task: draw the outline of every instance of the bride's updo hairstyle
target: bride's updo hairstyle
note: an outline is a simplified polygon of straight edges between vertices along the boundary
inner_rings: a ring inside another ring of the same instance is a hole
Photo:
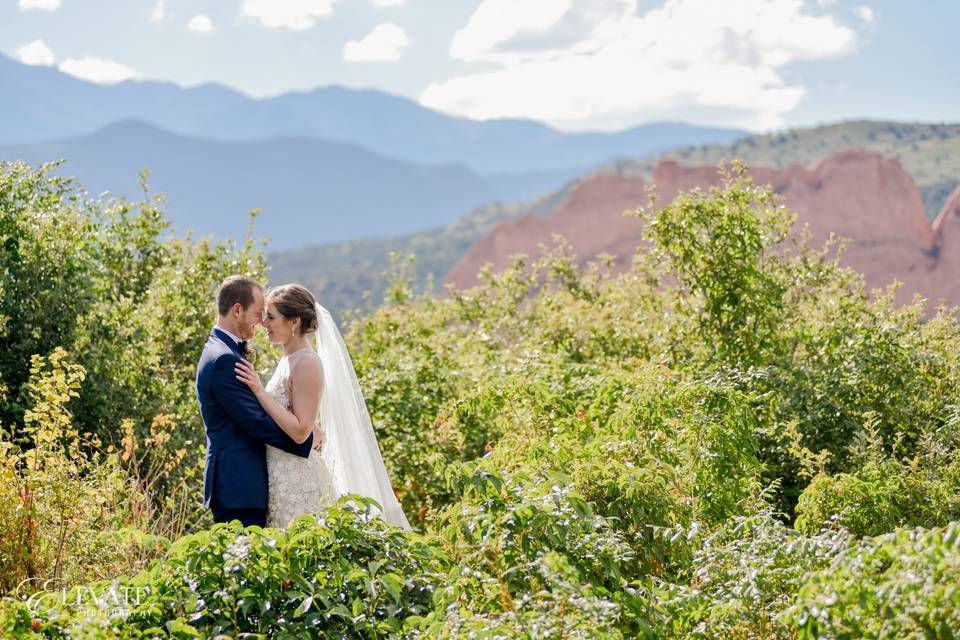
[[[266,301],[273,304],[278,312],[287,320],[300,319],[300,331],[305,335],[316,331],[318,327],[318,319],[316,309],[316,302],[312,294],[304,287],[298,284],[287,284],[271,289],[266,296]]]

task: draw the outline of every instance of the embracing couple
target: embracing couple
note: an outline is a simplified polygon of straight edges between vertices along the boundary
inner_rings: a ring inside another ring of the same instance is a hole
[[[207,440],[204,492],[205,506],[212,509],[215,522],[228,522],[235,519],[246,525],[285,527],[294,517],[317,512],[343,495],[356,494],[374,499],[381,506],[378,515],[388,522],[409,530],[409,525],[391,487],[350,356],[332,317],[302,285],[282,285],[266,292],[258,282],[241,276],[231,276],[222,283],[217,296],[218,320],[202,352],[197,368],[197,392]],[[250,362],[248,343],[260,323],[265,327],[270,341],[283,347],[283,356],[265,387]]]

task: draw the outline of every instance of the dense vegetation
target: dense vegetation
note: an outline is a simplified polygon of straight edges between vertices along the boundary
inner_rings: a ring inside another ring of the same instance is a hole
[[[156,204],[85,203],[72,186],[21,167],[5,166],[0,184],[5,254],[5,325],[36,338],[2,374],[9,387],[2,460],[0,560],[11,596],[0,607],[0,635],[7,637],[185,638],[252,633],[257,637],[692,638],[953,638],[960,619],[960,319],[954,309],[925,316],[921,303],[896,309],[888,292],[864,292],[861,277],[837,265],[837,243],[821,249],[787,239],[792,217],[774,195],[733,171],[724,189],[690,193],[646,209],[648,238],[627,274],[611,275],[603,259],[581,271],[562,246],[444,299],[417,293],[408,267],[397,262],[382,307],[352,321],[347,336],[395,486],[417,533],[394,531],[349,500],[283,530],[205,524],[196,469],[202,434],[189,399],[190,365],[212,320],[207,304],[223,271],[260,269],[257,248],[161,239],[159,225],[139,235],[120,232],[160,218]],[[85,304],[60,291],[62,304],[28,316],[10,290],[43,295],[66,277],[75,277]],[[143,279],[112,277],[110,267],[75,273],[65,260],[110,264],[109,256]],[[175,459],[176,481],[150,483],[153,474]],[[68,254],[60,221],[69,218],[72,244],[93,247]],[[96,333],[81,319],[95,311],[103,329]],[[56,578],[54,595],[41,590],[46,578]],[[154,267],[139,266],[154,247]],[[90,441],[118,442],[114,451]]]
[[[196,507],[196,486],[201,483],[205,441],[193,384],[198,349],[210,331],[213,290],[222,278],[233,272],[263,274],[263,254],[249,241],[244,247],[166,237],[160,199],[145,195],[144,202],[90,201],[75,183],[51,175],[52,165],[36,171],[20,164],[0,164],[0,439],[0,590],[8,591],[25,577],[52,576],[72,581],[111,573],[115,566],[142,565],[143,554],[129,551],[144,540],[139,531],[175,539],[188,528],[210,525],[210,516]]]
[[[836,124],[746,137],[733,143],[687,147],[656,156],[619,162],[600,168],[597,172],[650,178],[657,162],[669,158],[688,165],[714,165],[737,157],[753,166],[783,167],[795,163],[809,165],[835,152],[846,149],[869,149],[900,160],[906,170],[916,181],[928,218],[934,219],[960,181],[960,124],[920,124],[866,121],[853,121]],[[335,311],[340,312],[366,306],[363,293],[370,291],[378,301],[386,288],[390,253],[416,254],[417,261],[412,275],[418,287],[439,289],[446,275],[473,244],[489,233],[498,221],[531,213],[548,215],[571,186],[564,188],[531,203],[510,205],[498,204],[480,209],[441,229],[395,238],[374,238],[315,246],[272,254],[269,263],[272,275],[280,281],[301,281],[321,293]]]

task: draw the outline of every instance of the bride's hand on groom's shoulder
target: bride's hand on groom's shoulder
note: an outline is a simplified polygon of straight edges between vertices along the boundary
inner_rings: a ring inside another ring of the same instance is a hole
[[[238,380],[250,388],[254,395],[258,396],[265,392],[259,376],[251,364],[245,360],[241,360],[235,366],[235,373]]]

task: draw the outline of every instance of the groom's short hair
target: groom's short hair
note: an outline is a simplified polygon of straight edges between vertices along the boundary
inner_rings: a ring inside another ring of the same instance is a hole
[[[234,305],[239,303],[245,311],[254,301],[254,288],[263,292],[263,287],[253,279],[239,275],[233,275],[228,277],[221,283],[217,298],[218,313],[222,317],[226,316]]]

